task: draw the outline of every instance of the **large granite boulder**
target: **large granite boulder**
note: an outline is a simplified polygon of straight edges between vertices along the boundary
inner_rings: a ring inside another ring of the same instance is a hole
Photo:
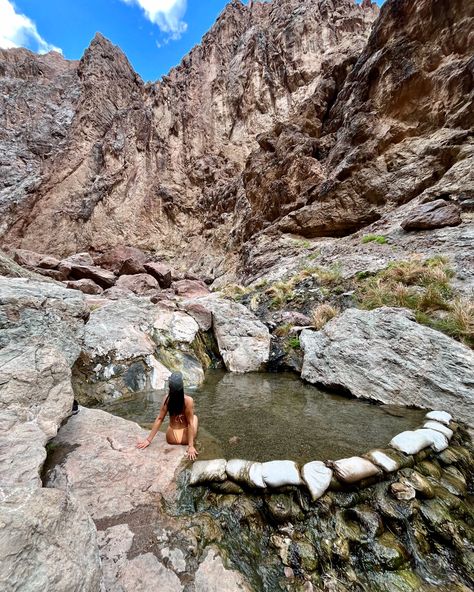
[[[412,405],[424,408],[436,408],[447,409],[456,417],[470,424],[474,425],[474,352],[442,333],[418,324],[410,310],[383,307],[372,311],[349,309],[331,321],[321,331],[303,330],[300,340],[304,353],[302,376],[307,381],[327,387],[348,390],[353,396],[377,400],[389,404]]]
[[[134,423],[111,415],[102,411],[81,408],[78,414],[70,418],[54,440],[57,462],[45,476],[47,486],[65,490],[74,495],[90,514],[96,524],[105,588],[107,592],[149,592],[151,581],[157,582],[156,589],[172,592],[226,590],[234,592],[251,590],[239,572],[227,570],[215,547],[208,548],[198,533],[203,532],[200,526],[196,531],[199,515],[177,517],[173,518],[165,513],[166,506],[175,502],[177,493],[176,478],[185,458],[186,447],[167,445],[164,434],[159,431],[151,446],[142,451],[135,447],[136,441],[145,437],[147,432]]]
[[[96,529],[92,520],[86,511],[68,492],[49,489],[29,489],[18,487],[8,488],[2,483],[0,487],[0,577],[2,592],[67,592],[71,591],[92,592],[99,592],[103,591],[101,563],[98,550]]]
[[[20,485],[36,487],[41,486],[40,473],[46,457],[45,445],[56,433],[63,420],[71,411],[74,397],[70,380],[71,374],[68,362],[59,351],[48,346],[16,346],[12,345],[0,350],[0,484],[14,486]]]
[[[62,286],[56,284],[20,278],[10,278],[0,277],[0,349],[10,344],[16,345],[20,342],[25,342],[29,345],[41,345],[46,343],[62,352],[71,366],[75,362],[80,352],[80,343],[84,321],[89,316],[89,309],[81,292],[67,289]]]
[[[85,403],[93,400],[104,401],[130,393],[151,389],[161,389],[172,371],[177,370],[183,373],[186,384],[190,386],[200,384],[204,378],[204,372],[201,364],[194,352],[193,343],[199,331],[199,326],[193,318],[184,312],[166,306],[154,305],[147,299],[130,296],[111,303],[92,312],[84,330],[83,348],[79,361],[74,370],[74,383],[78,399]]]
[[[136,449],[137,440],[146,438],[149,433],[137,424],[102,411],[80,407],[78,415],[73,415],[61,428],[53,442],[55,448],[64,450],[61,462],[46,475],[47,486],[65,490],[69,489],[90,513],[95,521],[127,514],[147,504],[155,504],[161,495],[172,495],[175,490],[175,475],[185,457],[186,447],[168,445],[162,432],[158,433],[151,446],[144,450]]]
[[[242,373],[262,370],[268,361],[270,353],[270,334],[268,328],[244,306],[216,295],[212,295],[208,297],[196,299],[194,302],[199,304],[212,313],[213,323],[213,331],[216,338],[220,353],[227,369],[232,372]],[[188,306],[193,301],[189,301],[184,305]]]

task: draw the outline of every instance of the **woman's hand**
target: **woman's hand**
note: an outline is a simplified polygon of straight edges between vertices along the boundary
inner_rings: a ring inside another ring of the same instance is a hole
[[[138,441],[136,445],[136,448],[140,449],[144,449],[148,447],[151,443],[148,439],[146,439],[142,441]]]
[[[188,448],[187,455],[188,459],[193,461],[197,459],[198,453],[195,447],[193,446],[189,446]]]

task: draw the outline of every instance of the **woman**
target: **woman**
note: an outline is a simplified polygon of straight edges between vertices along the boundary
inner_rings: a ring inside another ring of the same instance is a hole
[[[198,454],[194,445],[194,440],[196,436],[198,427],[198,418],[194,413],[194,403],[192,398],[184,394],[183,378],[181,372],[173,372],[169,379],[169,393],[162,405],[160,412],[155,421],[148,437],[144,440],[137,443],[137,448],[143,449],[149,446],[159,429],[165,417],[167,412],[169,412],[170,418],[170,424],[166,433],[166,439],[169,444],[188,445],[187,457],[191,460],[195,460]]]

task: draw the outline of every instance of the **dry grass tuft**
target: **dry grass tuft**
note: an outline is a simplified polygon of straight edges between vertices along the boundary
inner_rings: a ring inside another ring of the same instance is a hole
[[[321,330],[328,321],[340,314],[340,310],[332,305],[326,303],[318,306],[313,310],[311,316],[313,327],[317,329],[317,330]]]

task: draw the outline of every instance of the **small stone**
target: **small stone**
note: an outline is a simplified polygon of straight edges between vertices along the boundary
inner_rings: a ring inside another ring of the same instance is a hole
[[[416,496],[416,492],[413,486],[408,483],[400,481],[400,482],[393,483],[390,487],[391,492],[394,497],[399,500],[408,501],[414,499]]]

